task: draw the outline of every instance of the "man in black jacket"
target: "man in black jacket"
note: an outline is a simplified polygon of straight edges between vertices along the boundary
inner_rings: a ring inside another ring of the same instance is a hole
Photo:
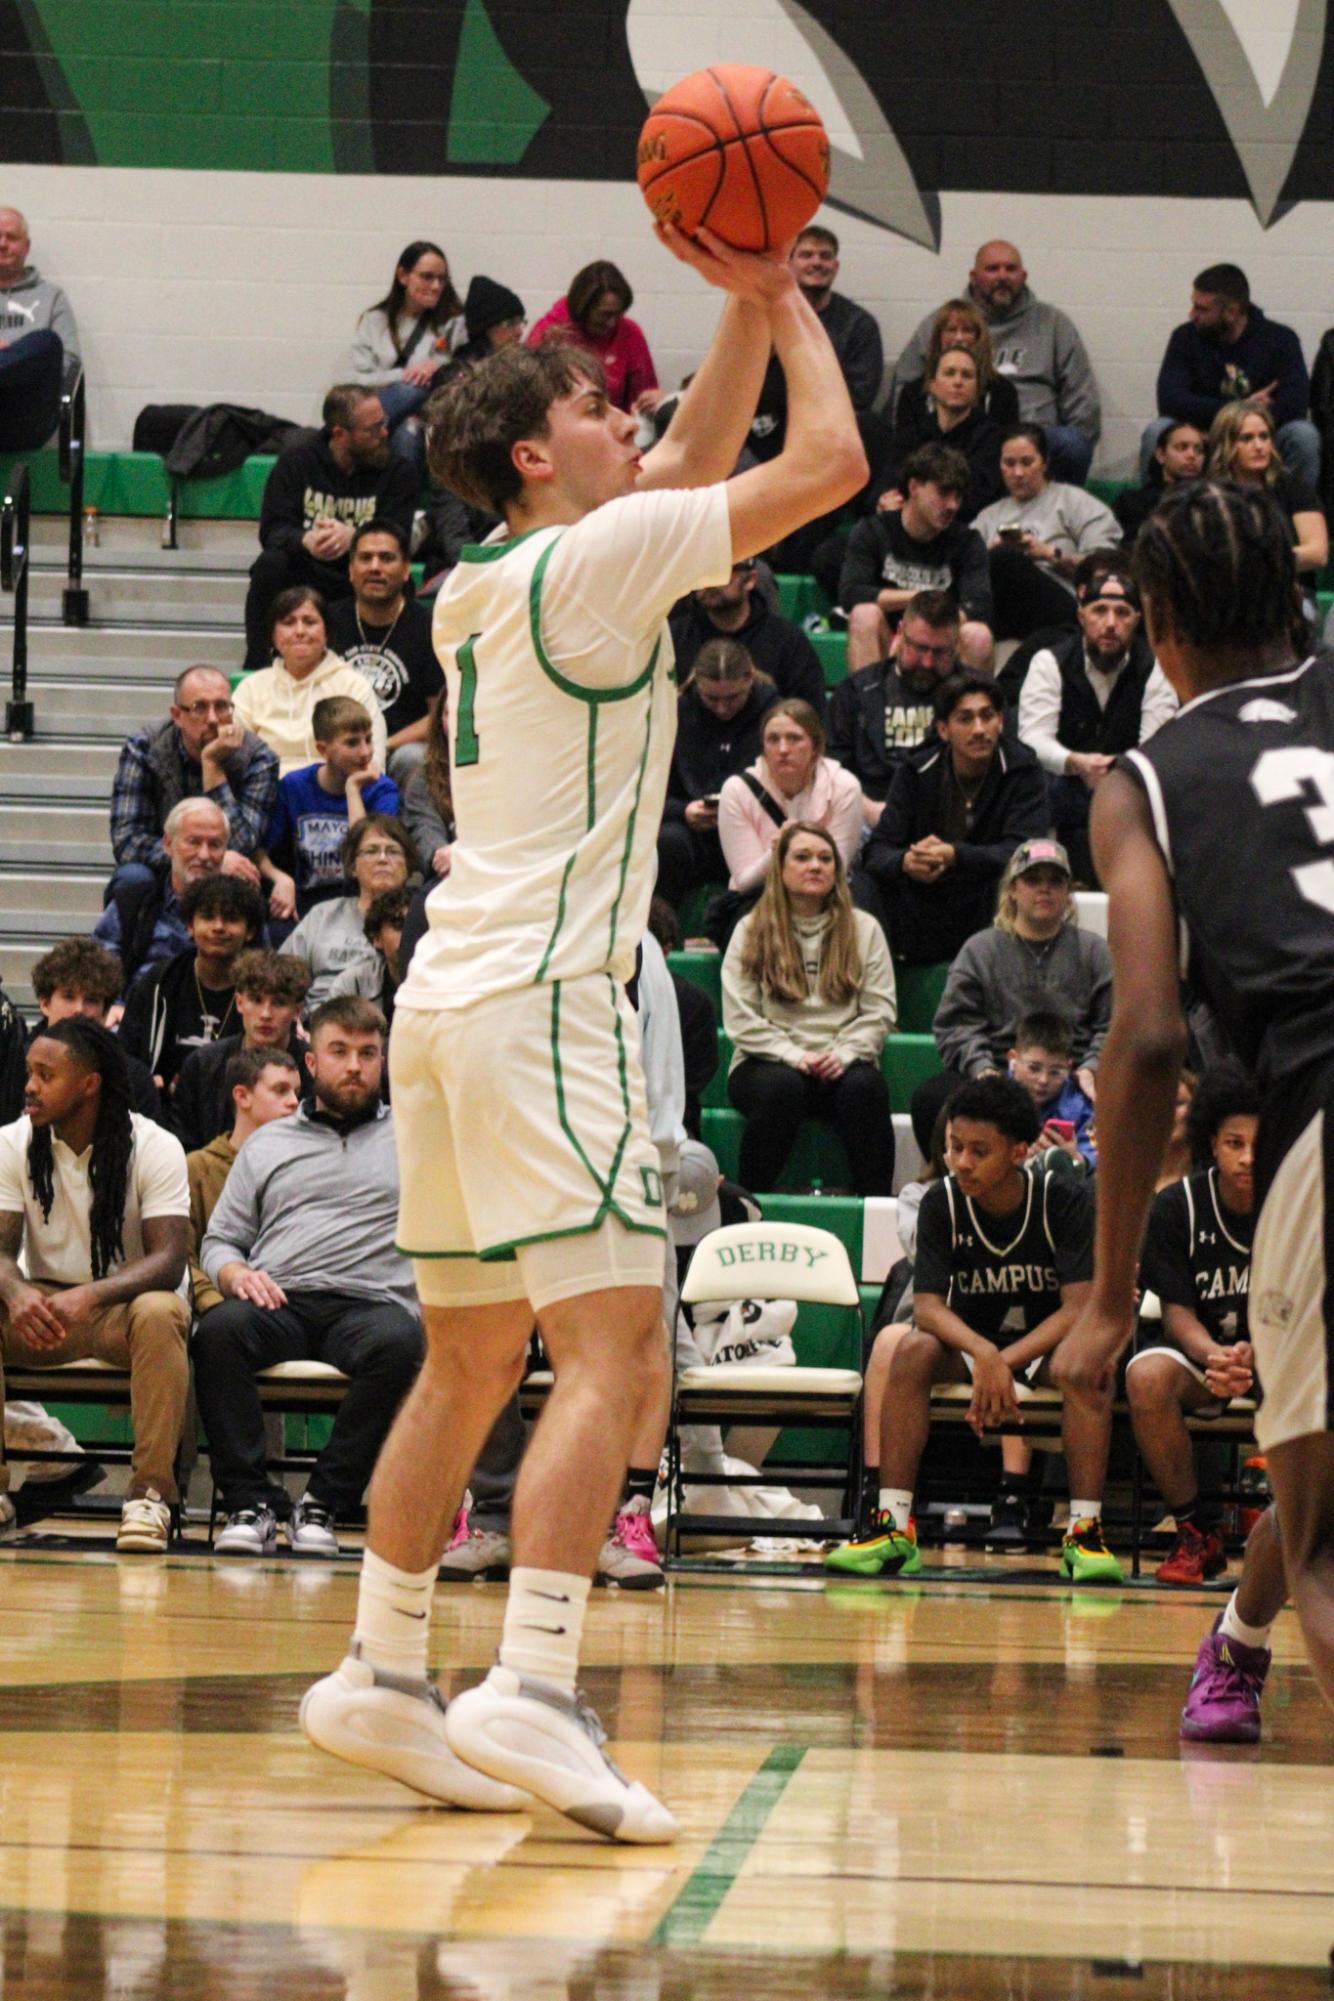
[[[832,692],[827,721],[827,754],[859,779],[868,826],[877,824],[894,772],[910,752],[934,740],[934,695],[942,680],[955,670],[960,618],[959,606],[947,591],[919,591],[908,602],[886,659],[858,670]]]
[[[701,647],[712,639],[725,638],[738,642],[749,653],[756,668],[773,683],[779,698],[805,700],[824,718],[825,690],[822,668],[811,642],[801,627],[772,609],[756,587],[756,562],[752,559],[734,565],[727,584],[695,591],[676,608],[670,622],[679,683],[686,682]]]
[[[310,585],[331,600],[351,595],[347,561],[353,532],[361,523],[377,517],[394,521],[409,535],[418,499],[418,479],[412,466],[390,454],[387,427],[377,394],[355,384],[340,384],[329,390],[323,405],[323,430],[303,432],[281,452],[265,486],[259,528],[261,552],[251,569],[246,606],[247,668],[267,666],[270,658],[269,609],[275,597],[290,585]]]
[[[993,921],[999,877],[1020,842],[1045,833],[1049,818],[1043,774],[1031,750],[1003,739],[1004,703],[996,682],[987,676],[961,671],[948,677],[937,691],[934,707],[937,742],[911,754],[895,773],[882,814],[865,847],[860,870],[878,890],[886,913],[888,937],[896,957],[916,964],[951,961],[967,938]]]
[[[923,590],[950,591],[958,601],[964,621],[958,643],[960,658],[975,668],[992,657],[992,589],[986,549],[979,533],[959,520],[969,469],[963,455],[944,446],[926,444],[910,455],[901,472],[906,496],[900,508],[886,508],[855,525],[846,547],[837,587],[838,603],[848,615],[848,660],[850,672],[876,662],[888,654],[891,632],[913,595]]]
[[[170,1100],[181,1065],[191,1049],[214,1042],[229,1031],[236,1019],[234,968],[238,956],[264,929],[264,905],[259,891],[234,876],[217,873],[189,886],[181,902],[181,914],[192,942],[190,948],[156,965],[130,987],[119,1032],[122,1048],[149,1066],[165,1099]]]
[[[758,677],[748,649],[733,641],[715,637],[699,650],[689,677],[678,698],[677,734],[658,844],[658,888],[660,896],[676,910],[693,889],[707,883],[725,884],[729,873],[717,834],[718,800],[725,779],[743,772],[759,756],[764,716],[780,697],[775,685]]]

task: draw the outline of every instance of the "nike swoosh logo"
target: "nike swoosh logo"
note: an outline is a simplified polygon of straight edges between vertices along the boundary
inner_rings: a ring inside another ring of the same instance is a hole
[[[418,1620],[423,1620],[428,1616],[426,1611],[414,1612],[406,1611],[401,1608],[394,1608],[399,1611],[399,1616],[405,1617]]]
[[[563,1636],[567,1630],[564,1626],[554,1627],[535,1624],[531,1622],[525,1622],[525,1630],[540,1632],[554,1636]]]
[[[568,1594],[557,1594],[549,1593],[539,1590],[533,1590],[531,1594],[547,1602],[564,1605],[568,1605],[571,1601]]]

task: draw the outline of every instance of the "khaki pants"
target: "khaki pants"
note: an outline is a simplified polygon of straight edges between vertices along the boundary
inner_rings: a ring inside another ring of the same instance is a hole
[[[57,1368],[63,1363],[98,1359],[130,1373],[131,1416],[134,1436],[129,1495],[141,1495],[152,1488],[168,1503],[178,1499],[174,1470],[183,1427],[189,1378],[186,1338],[189,1322],[189,1308],[178,1294],[154,1290],[129,1301],[100,1309],[72,1329],[59,1347],[35,1349],[11,1329],[7,1316],[0,1310],[0,1402],[4,1392],[3,1365],[32,1370]],[[0,1461],[0,1494],[8,1491],[9,1469]],[[64,1289],[42,1283],[38,1288],[48,1294]]]

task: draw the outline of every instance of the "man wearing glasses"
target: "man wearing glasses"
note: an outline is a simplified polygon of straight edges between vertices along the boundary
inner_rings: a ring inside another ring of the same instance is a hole
[[[134,733],[124,743],[111,793],[111,840],[116,866],[108,896],[131,883],[165,883],[170,864],[162,840],[169,813],[184,800],[202,796],[218,806],[226,818],[229,833],[221,867],[258,887],[259,873],[251,857],[264,838],[277,794],[279,761],[263,740],[234,721],[229,678],[218,668],[202,665],[186,668],[176,679],[169,716]]]
[[[934,735],[934,691],[956,667],[961,614],[956,599],[946,591],[922,590],[908,601],[886,659],[857,670],[836,688],[830,700],[827,721],[828,755],[856,776],[862,788],[864,813],[868,827],[877,825],[895,768]]]

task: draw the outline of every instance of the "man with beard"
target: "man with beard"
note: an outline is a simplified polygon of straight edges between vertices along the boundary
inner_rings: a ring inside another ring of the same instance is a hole
[[[1076,880],[1096,881],[1087,839],[1091,796],[1121,753],[1147,740],[1176,713],[1177,702],[1142,632],[1138,590],[1116,552],[1093,552],[1074,575],[1078,628],[1034,655],[1020,694],[1019,737],[1033,751],[1047,774],[1053,821],[1059,838],[1069,851]]]
[[[409,535],[418,497],[418,478],[411,464],[390,454],[387,425],[378,395],[357,384],[340,384],[330,389],[323,402],[323,429],[298,433],[278,456],[265,488],[259,526],[261,553],[252,567],[246,605],[247,668],[267,666],[270,658],[269,608],[279,593],[293,585],[309,585],[331,601],[352,595],[347,564],[355,527],[376,518],[393,520]]]
[[[924,745],[934,729],[933,698],[937,686],[955,667],[961,616],[956,602],[947,591],[923,590],[910,598],[886,659],[857,670],[833,692],[828,717],[828,755],[859,778],[868,827],[876,825],[896,767],[908,753]]]
[[[364,676],[374,691],[384,719],[387,736],[387,772],[401,791],[424,760],[430,710],[443,691],[443,676],[432,647],[430,613],[407,592],[411,566],[409,538],[398,521],[375,519],[356,528],[349,544],[348,578],[354,595],[331,606],[326,623],[329,647]]]
[[[782,699],[798,698],[809,703],[822,718],[825,706],[825,687],[819,658],[802,628],[772,608],[757,587],[757,567],[754,559],[734,564],[727,583],[694,591],[674,610],[670,623],[679,685],[685,685],[700,649],[710,640],[726,637],[744,647],[756,670],[771,681]]]
[[[892,629],[917,591],[950,591],[958,599],[965,622],[957,643],[960,662],[975,669],[987,666],[992,653],[992,595],[985,544],[978,532],[957,520],[969,476],[964,456],[940,445],[925,445],[912,454],[901,469],[905,498],[901,508],[886,508],[855,526],[847,545],[838,585],[838,602],[848,615],[848,662],[850,673],[886,658]]]

